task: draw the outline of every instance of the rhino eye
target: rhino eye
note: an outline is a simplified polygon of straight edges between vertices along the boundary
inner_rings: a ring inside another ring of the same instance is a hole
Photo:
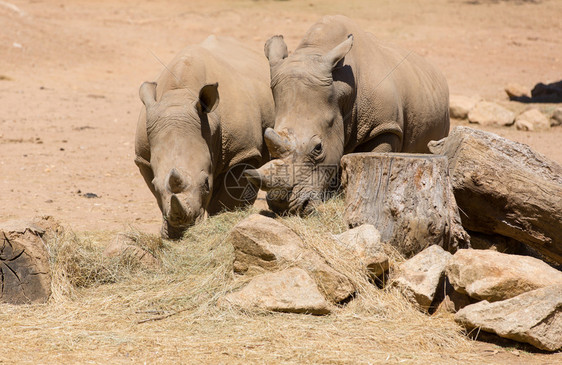
[[[321,142],[317,144],[316,145],[313,150],[313,154],[318,155],[322,153],[322,151],[323,147]]]
[[[208,193],[210,190],[209,183],[209,179],[210,178],[206,177],[204,183],[203,188],[206,193]]]

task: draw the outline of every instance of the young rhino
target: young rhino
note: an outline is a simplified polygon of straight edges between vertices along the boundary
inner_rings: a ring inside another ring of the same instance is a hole
[[[163,218],[161,233],[163,237],[173,239],[180,238],[185,230],[208,214],[215,214],[224,209],[231,209],[253,203],[257,191],[247,190],[247,180],[240,175],[246,166],[258,167],[268,160],[268,153],[263,141],[263,132],[265,128],[273,126],[274,107],[269,84],[269,68],[266,60],[257,53],[228,38],[211,36],[200,44],[185,48],[168,66],[159,77],[156,83],[144,82],[140,88],[139,95],[145,107],[141,111],[136,132],[135,161],[146,183],[155,196]]]
[[[337,179],[340,160],[343,155],[354,152],[428,152],[427,142],[445,137],[449,132],[448,86],[442,74],[418,56],[395,47],[384,45],[371,34],[363,31],[349,19],[343,16],[325,17],[310,28],[295,51],[289,56],[282,36],[274,36],[265,43],[265,52],[270,64],[271,83],[275,104],[275,128],[265,130],[265,141],[273,160],[257,170],[246,170],[245,175],[268,193],[267,197],[270,208],[279,213],[307,213],[313,208],[311,203],[325,197],[327,192],[339,185]]]

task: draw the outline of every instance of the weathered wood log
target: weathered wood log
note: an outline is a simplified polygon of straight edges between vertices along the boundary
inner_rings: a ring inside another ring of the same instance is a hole
[[[389,243],[406,257],[413,256],[432,244],[436,244],[451,252],[455,252],[459,248],[469,247],[469,237],[461,226],[459,214],[447,173],[447,161],[446,157],[418,154],[384,153],[358,153],[346,155],[342,158],[342,182],[346,190],[346,205],[344,217],[349,226],[356,226],[366,223],[374,225],[381,232],[381,241]]]
[[[0,224],[0,302],[16,304],[35,303],[42,303],[47,301],[51,293],[51,281],[48,252],[40,236],[46,231],[32,223],[17,221],[11,221]]]
[[[498,234],[512,238],[529,246],[558,264],[562,263],[562,166],[533,151],[526,145],[508,140],[494,134],[465,127],[456,127],[448,137],[439,141],[433,141],[428,145],[432,153],[448,156],[451,181],[456,199],[461,212],[462,225],[467,229],[488,234]]]

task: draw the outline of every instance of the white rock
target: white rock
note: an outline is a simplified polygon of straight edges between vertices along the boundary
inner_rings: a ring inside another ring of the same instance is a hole
[[[538,259],[532,257],[506,254],[490,250],[474,250],[464,249],[456,252],[446,267],[446,275],[456,291],[467,294],[474,299],[493,301],[504,300],[535,289],[562,283],[562,273]]]
[[[514,120],[514,113],[499,105],[491,102],[482,101],[477,103],[473,109],[468,114],[468,119],[470,123],[474,123],[486,126],[507,126],[513,124]]]
[[[551,126],[558,126],[562,124],[562,107],[558,107],[553,113],[551,117],[551,123],[550,121]]]
[[[449,105],[450,117],[457,119],[466,119],[471,109],[478,103],[480,99],[475,97],[469,97],[461,95],[451,95],[450,98]]]
[[[456,321],[468,328],[479,328],[487,332],[495,333],[500,336],[521,342],[526,342],[542,350],[555,351],[562,347],[562,284],[534,290],[507,300],[491,303],[484,301],[467,306],[460,310],[455,316]]]
[[[508,96],[510,100],[519,100],[527,98],[527,99],[530,98],[531,93],[530,89],[527,88],[519,84],[515,83],[509,83],[505,89],[505,91]]]
[[[124,234],[117,234],[112,241],[105,249],[103,255],[110,258],[121,256],[131,261],[140,263],[138,264],[147,269],[153,270],[160,267],[160,263],[156,257],[144,249],[138,246],[136,246],[131,238]]]
[[[444,276],[445,268],[452,255],[439,246],[432,245],[400,265],[397,274],[392,281],[392,285],[401,288],[406,297],[412,302],[417,303],[424,309],[428,309],[433,301],[440,282]]]
[[[550,122],[545,115],[541,113],[538,109],[533,108],[526,111],[520,114],[516,117],[515,122],[517,129],[526,128],[526,130],[546,130],[550,128]],[[529,129],[528,125],[533,126]]]
[[[534,131],[534,128],[533,123],[530,122],[526,120],[516,120],[515,125],[515,126],[517,130],[526,131]]]
[[[239,291],[227,294],[218,305],[224,305],[228,303],[235,306],[250,310],[256,309],[283,312],[317,314],[326,314],[330,313],[330,306],[324,297],[320,292],[315,282],[305,270],[298,268],[289,268],[282,271],[262,274],[255,277],[243,288]]]
[[[381,237],[380,232],[372,225],[366,223],[361,226],[354,228],[335,236],[337,242],[349,253],[361,261],[361,265],[367,269],[370,274],[377,276],[382,275],[389,267],[389,258],[384,252],[381,242]]]
[[[277,270],[283,265],[297,266],[309,272],[319,284],[320,288],[329,300],[336,303],[348,298],[356,290],[346,276],[335,270],[317,253],[304,247],[304,243],[297,234],[287,227],[274,219],[257,214],[253,214],[236,225],[229,233],[227,239],[234,247],[235,254],[234,271],[238,273],[271,271]]]

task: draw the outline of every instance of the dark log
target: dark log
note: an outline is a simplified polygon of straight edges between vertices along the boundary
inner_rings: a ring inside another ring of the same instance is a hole
[[[374,225],[381,232],[381,241],[389,243],[406,257],[413,256],[430,245],[436,244],[453,253],[459,248],[469,247],[469,237],[461,226],[458,209],[451,189],[447,171],[447,158],[438,156],[418,154],[384,153],[358,153],[346,155],[342,158],[342,181],[346,190],[345,221],[352,227],[367,223]]]
[[[462,224],[466,229],[487,234],[497,234],[512,238],[529,246],[558,264],[562,263],[562,166],[533,151],[526,145],[508,140],[494,134],[465,127],[456,127],[447,138],[428,144],[432,153],[445,155],[448,159],[451,181],[456,199],[461,211]]]

